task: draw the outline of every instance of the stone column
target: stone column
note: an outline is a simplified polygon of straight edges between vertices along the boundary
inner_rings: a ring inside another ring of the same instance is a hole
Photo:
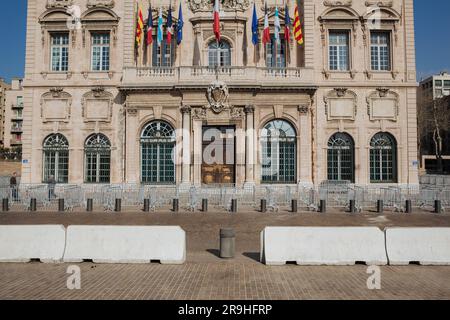
[[[188,106],[182,106],[181,110],[183,118],[183,130],[182,134],[183,138],[182,147],[182,185],[190,185],[191,183],[190,175],[191,159],[191,146],[190,148],[191,142],[191,108]]]
[[[255,161],[254,156],[255,152],[254,147],[255,134],[254,123],[254,115],[255,107],[252,105],[247,105],[244,110],[246,114],[246,171],[245,186],[255,186],[255,176],[254,171]]]
[[[195,118],[193,122],[194,145],[193,147],[194,151],[194,160],[193,158],[194,164],[194,174],[193,181],[196,186],[200,186],[201,184],[201,175],[202,153],[202,120],[200,119]]]
[[[138,131],[138,110],[129,108],[127,110],[127,123],[126,146],[126,172],[125,183],[138,183],[140,175],[140,163],[139,139],[137,129]]]
[[[312,181],[312,163],[311,159],[312,147],[311,126],[310,117],[310,107],[306,104],[298,106],[299,118],[299,130],[300,128],[299,137],[298,149],[297,153],[299,158],[298,165],[298,172],[299,182],[303,185],[309,186],[313,184]]]

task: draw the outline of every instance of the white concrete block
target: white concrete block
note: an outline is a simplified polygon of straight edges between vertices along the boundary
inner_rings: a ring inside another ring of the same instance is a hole
[[[353,265],[357,262],[364,262],[368,265],[387,265],[387,258],[385,248],[385,240],[383,231],[375,227],[266,227],[261,234],[262,249],[261,250],[261,258],[264,263],[268,265],[283,265],[287,262],[295,262],[299,265]]]
[[[0,228],[0,262],[28,262],[32,259],[40,259],[41,262],[50,263],[61,262],[63,257],[65,245],[65,229],[63,225],[2,225]]]
[[[386,236],[386,243],[388,259],[390,265],[407,265],[411,262],[418,262],[422,265],[450,265],[450,228],[386,228],[385,232]]]
[[[151,260],[159,260],[163,264],[181,264],[185,262],[186,256],[186,235],[184,230],[177,226],[69,226],[67,230],[67,241],[66,250],[64,256],[64,262],[81,262],[84,260],[92,260],[96,263],[150,263]]]

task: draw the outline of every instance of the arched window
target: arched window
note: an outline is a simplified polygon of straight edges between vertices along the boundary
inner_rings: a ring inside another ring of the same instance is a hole
[[[268,123],[262,131],[261,139],[262,147],[262,181],[268,183],[296,183],[296,133],[294,128],[289,122],[282,120],[275,120]]]
[[[68,183],[69,152],[69,144],[67,140],[63,135],[59,134],[52,134],[45,139],[43,145],[43,181],[48,182],[52,178],[58,183]]]
[[[209,67],[217,67],[215,66],[224,67],[231,66],[231,47],[229,43],[225,41],[220,41],[218,44],[217,41],[213,41],[209,44],[208,51]]]
[[[328,144],[328,180],[335,181],[339,181],[343,180],[347,181],[354,182],[355,178],[354,171],[354,142],[351,136],[345,133],[336,133],[329,139]]]
[[[141,177],[143,183],[175,183],[175,174],[174,151],[176,139],[174,130],[170,124],[162,121],[153,121],[146,125],[141,134]]]
[[[110,173],[111,151],[111,144],[109,140],[105,135],[101,134],[93,134],[86,140],[85,145],[85,183],[110,183]]]
[[[397,182],[397,146],[395,138],[390,133],[377,133],[372,139],[370,145],[370,179],[372,183],[393,183]]]

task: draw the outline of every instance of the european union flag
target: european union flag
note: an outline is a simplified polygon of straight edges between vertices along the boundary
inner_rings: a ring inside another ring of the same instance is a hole
[[[255,46],[258,44],[259,40],[258,36],[259,32],[258,27],[258,19],[257,17],[256,6],[254,2],[253,18],[252,23],[252,42]]]
[[[183,37],[183,28],[184,24],[182,10],[181,3],[180,1],[179,12],[177,28],[177,44],[180,45],[182,41]]]

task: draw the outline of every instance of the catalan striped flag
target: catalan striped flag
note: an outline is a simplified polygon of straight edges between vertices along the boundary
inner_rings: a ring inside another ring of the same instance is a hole
[[[143,38],[144,32],[144,21],[143,17],[142,10],[139,4],[138,5],[137,14],[136,33],[136,45],[139,47],[141,44]]]
[[[298,5],[295,7],[294,16],[294,37],[297,42],[299,45],[303,45],[304,41],[303,36],[301,21],[300,21]]]

